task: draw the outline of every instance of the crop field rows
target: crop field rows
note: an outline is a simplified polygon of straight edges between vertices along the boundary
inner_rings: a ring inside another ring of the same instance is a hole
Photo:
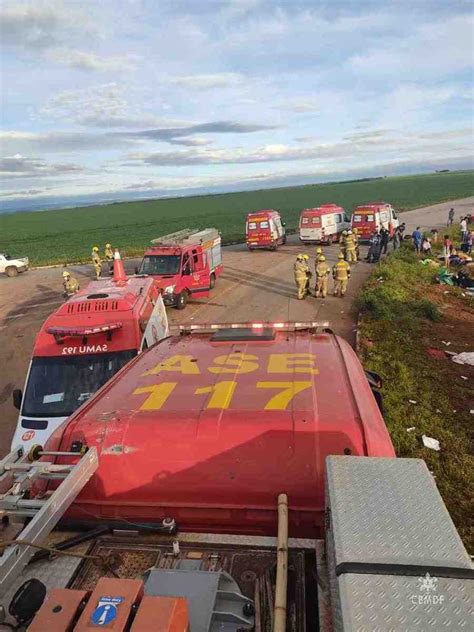
[[[125,255],[140,255],[153,237],[187,227],[193,228],[216,227],[221,231],[224,243],[243,239],[245,217],[248,212],[268,208],[280,209],[289,230],[296,230],[301,209],[333,202],[343,206],[349,213],[357,205],[372,201],[385,200],[401,211],[472,195],[474,190],[474,171],[464,171],[413,176],[393,177],[216,195],[118,203],[79,208],[38,212],[24,212],[0,215],[0,249],[17,256],[29,256],[32,265],[85,261],[89,259],[91,247],[96,244],[102,250],[105,243],[110,242]]]

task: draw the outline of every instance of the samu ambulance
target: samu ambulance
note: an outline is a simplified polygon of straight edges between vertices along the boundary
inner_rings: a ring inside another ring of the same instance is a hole
[[[17,388],[13,393],[13,403],[20,411],[18,423],[12,442],[12,448],[22,444],[26,449],[37,443],[44,444],[53,431],[128,362],[143,350],[168,335],[168,320],[159,287],[151,277],[126,277],[119,253],[116,252],[113,277],[92,282],[62,305],[45,321],[37,335],[23,393]]]

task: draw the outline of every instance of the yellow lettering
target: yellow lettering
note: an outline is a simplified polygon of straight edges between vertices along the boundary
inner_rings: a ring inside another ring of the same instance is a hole
[[[196,361],[191,355],[175,355],[161,362],[141,375],[143,376],[152,375],[157,375],[164,371],[173,372],[179,372],[182,374],[193,375],[200,374],[200,371]]]
[[[315,375],[319,373],[319,370],[314,366],[315,360],[314,354],[308,353],[292,353],[288,354],[270,354],[268,364],[267,373],[309,373]]]
[[[173,391],[177,384],[178,383],[169,383],[166,382],[162,383],[138,388],[133,391],[134,396],[135,395],[146,393],[152,393],[145,400],[139,410],[159,410],[165,403]]]
[[[266,389],[281,389],[279,393],[272,397],[267,403],[264,408],[264,410],[285,410],[294,396],[304,390],[312,387],[312,381],[296,381],[294,382],[286,381],[284,382],[257,382],[257,388]]]
[[[229,408],[237,383],[234,381],[223,381],[217,383],[212,386],[199,388],[195,390],[195,394],[199,395],[204,394],[213,393],[207,402],[206,409],[225,409]]]
[[[230,353],[230,354],[219,356],[214,359],[214,363],[222,366],[213,366],[208,369],[211,373],[218,374],[228,373],[239,374],[249,373],[258,369],[257,356],[253,355],[237,353]]]

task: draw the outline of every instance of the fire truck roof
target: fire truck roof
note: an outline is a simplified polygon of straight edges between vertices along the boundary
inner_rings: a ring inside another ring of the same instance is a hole
[[[114,333],[110,346],[110,351],[114,350],[117,345],[121,348],[126,348],[126,339],[128,335],[126,323],[133,318],[134,310],[140,310],[141,304],[148,300],[150,291],[154,284],[154,280],[149,277],[130,277],[123,281],[116,282],[111,278],[91,282],[62,305],[46,319],[35,340],[34,356],[48,356],[61,355],[63,350],[57,343],[51,331],[61,328],[71,331],[79,327],[84,327],[88,328],[101,327],[121,322],[120,333]]]
[[[232,523],[236,531],[268,533],[274,529],[274,506],[279,492],[285,491],[290,497],[292,520],[298,523],[301,535],[314,533],[315,525],[321,523],[324,504],[324,467],[327,454],[394,456],[392,444],[360,363],[348,343],[330,333],[318,334],[261,329],[258,333],[223,329],[213,334],[192,334],[165,339],[131,362],[74,415],[54,441],[65,447],[78,440],[99,448],[100,468],[71,511],[76,517],[119,518],[134,521],[151,521],[159,515],[174,515],[185,528],[224,528]]]

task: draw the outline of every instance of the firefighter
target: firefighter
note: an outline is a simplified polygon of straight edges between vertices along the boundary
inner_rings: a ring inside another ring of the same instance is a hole
[[[302,254],[298,254],[296,258],[294,265],[294,273],[295,281],[297,288],[298,295],[298,299],[301,300],[305,298],[305,291],[307,280],[307,274],[308,267],[306,263]]]
[[[321,247],[318,247],[316,250],[316,260],[315,265],[317,265],[323,255],[323,252]]]
[[[303,255],[303,260],[305,263],[307,268],[306,273],[307,280],[305,288],[305,295],[311,295],[310,286],[310,280],[312,276],[312,272],[310,271],[309,262],[308,264],[310,257],[306,254]]]
[[[360,253],[359,238],[357,227],[352,230],[352,233],[354,238],[356,251],[356,255],[357,261],[358,261],[360,257]]]
[[[64,289],[63,296],[67,299],[74,295],[80,288],[78,281],[73,277],[71,277],[70,272],[66,271],[62,272],[63,282],[63,287]]]
[[[102,272],[102,267],[101,262],[102,264],[99,254],[99,249],[96,245],[92,248],[92,252],[91,256],[93,265],[95,270],[96,278],[98,280],[100,279]]]
[[[350,277],[350,267],[348,263],[344,260],[344,254],[341,252],[338,256],[338,261],[333,267],[332,271],[334,282],[334,296],[339,296],[343,297],[345,295],[347,288],[348,280]]]
[[[341,252],[345,259],[346,253],[346,239],[348,234],[348,230],[344,230],[341,235],[339,239],[339,243],[341,250]]]
[[[318,299],[318,297],[326,298],[328,286],[328,277],[330,273],[330,268],[326,261],[326,257],[322,254],[317,262],[315,270],[316,272],[316,280],[315,295]]]
[[[113,272],[114,252],[110,243],[106,243],[104,253],[106,262],[107,262],[109,270],[109,274],[113,274]]]
[[[353,235],[352,230],[349,230],[346,237],[345,244],[345,250],[346,260],[350,263],[352,262],[357,263],[356,245],[356,241]]]

